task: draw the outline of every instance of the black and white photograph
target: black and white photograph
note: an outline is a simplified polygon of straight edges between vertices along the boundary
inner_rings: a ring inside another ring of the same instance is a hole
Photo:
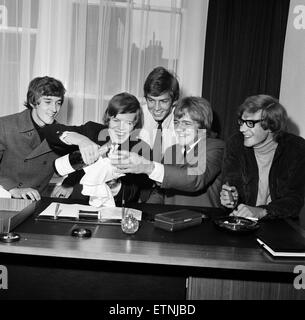
[[[212,310],[235,306],[234,301],[262,301],[305,300],[305,0],[0,0],[0,302],[12,300],[69,301],[99,301],[100,319],[201,319],[208,308]]]

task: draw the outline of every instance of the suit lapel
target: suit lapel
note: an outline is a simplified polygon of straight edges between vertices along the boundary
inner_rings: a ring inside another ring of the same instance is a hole
[[[32,152],[25,158],[27,159],[31,159],[40,156],[44,154],[52,151],[52,150],[49,146],[46,139],[44,139],[36,148],[32,150]]]
[[[31,159],[52,151],[47,142],[45,139],[41,142],[38,134],[34,127],[31,117],[31,111],[28,109],[23,112],[22,112],[20,117],[19,120],[19,130],[20,134],[24,137],[24,141],[28,144],[31,150],[29,154],[26,157],[26,159]]]

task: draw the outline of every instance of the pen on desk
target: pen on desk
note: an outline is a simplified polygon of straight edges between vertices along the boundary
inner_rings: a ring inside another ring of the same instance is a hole
[[[60,203],[57,203],[56,206],[54,215],[54,219],[58,219],[57,218],[59,211]]]

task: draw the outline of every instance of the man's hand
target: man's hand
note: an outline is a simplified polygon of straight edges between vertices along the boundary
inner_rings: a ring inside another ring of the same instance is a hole
[[[137,153],[125,151],[116,151],[109,155],[109,159],[111,160],[112,165],[119,169],[119,172],[124,173],[132,173],[139,174],[144,173],[148,175],[149,175],[153,172],[154,166],[153,162],[148,160],[143,157],[138,155]]]
[[[99,145],[95,143],[87,137],[83,135],[76,132],[67,131],[69,132],[65,132],[65,136],[63,140],[62,141],[69,145],[76,145],[78,146],[85,164],[90,165],[97,161],[100,156],[99,147]]]
[[[120,180],[121,179],[113,179],[111,180],[107,182],[106,182],[110,189],[112,194],[112,196],[116,196],[119,192],[121,188],[122,184]]]
[[[36,189],[30,188],[14,188],[8,191],[11,193],[12,198],[25,199],[26,199],[37,200],[37,201],[41,199],[41,197],[39,193]]]
[[[222,191],[221,189],[220,196],[221,204],[226,207],[232,209],[235,207],[238,201],[238,192],[235,186],[229,186],[227,183],[222,186]],[[230,195],[231,192],[231,197]]]
[[[259,207],[254,207],[243,204],[240,204],[237,208],[237,209],[233,211],[230,215],[235,216],[247,218],[251,218],[260,219],[264,217],[267,213],[268,212],[264,209]]]
[[[50,196],[56,198],[69,198],[73,191],[73,187],[65,187],[61,185],[57,185],[59,186],[55,186]]]

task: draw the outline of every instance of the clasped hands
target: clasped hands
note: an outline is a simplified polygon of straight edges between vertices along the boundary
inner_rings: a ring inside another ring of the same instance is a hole
[[[148,175],[151,174],[154,168],[154,164],[152,161],[148,160],[141,156],[136,153],[127,151],[116,151],[108,155],[111,162],[111,163],[116,169],[118,173],[125,173],[123,174],[130,173],[139,174],[144,173]]]
[[[238,192],[235,186],[229,186],[228,184],[224,184],[220,193],[220,200],[222,205],[228,208],[233,209],[234,209],[230,215],[233,216],[243,217],[245,218],[260,219],[264,217],[267,213],[265,209],[259,207],[255,207],[243,204],[238,204],[240,205],[236,206],[238,201]],[[230,197],[229,193],[231,193],[232,197]]]

